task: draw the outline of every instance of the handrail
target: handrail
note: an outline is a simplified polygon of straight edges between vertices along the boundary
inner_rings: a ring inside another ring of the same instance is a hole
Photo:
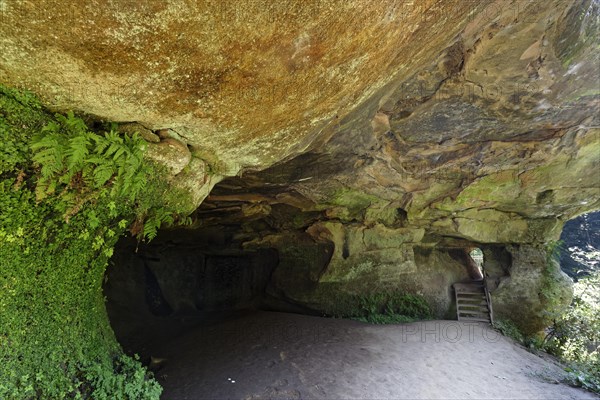
[[[488,304],[489,315],[490,319],[490,323],[493,325],[494,322],[493,315],[492,303],[491,294],[488,289],[487,282],[487,277],[483,279],[484,283],[484,291],[485,289],[486,300]]]

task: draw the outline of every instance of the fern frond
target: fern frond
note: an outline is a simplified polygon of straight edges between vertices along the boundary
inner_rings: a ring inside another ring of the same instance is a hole
[[[153,240],[157,235],[158,228],[160,227],[160,220],[159,220],[155,217],[147,219],[144,223],[143,232],[143,236],[149,241]]]
[[[128,153],[128,151],[127,147],[123,146],[119,146],[119,147],[115,152],[113,156],[113,160],[115,161],[119,160],[122,156]]]
[[[69,139],[69,148],[67,151],[67,165],[69,170],[80,169],[89,154],[90,139],[88,135],[82,135]]]
[[[100,154],[104,153],[104,152],[110,143],[104,136],[96,135],[92,135],[91,139],[94,143],[94,147],[93,152],[96,154]]]
[[[114,174],[114,169],[113,164],[105,163],[97,166],[93,173],[94,177],[94,182],[97,187],[103,186]]]
[[[70,110],[63,122],[64,124],[72,134],[77,136],[83,134],[81,133],[87,132],[87,127],[85,123],[81,118],[74,116],[74,113]]]
[[[57,133],[60,131],[60,125],[53,121],[51,121],[42,128],[41,131],[42,134]]]
[[[111,142],[110,143],[107,148],[104,152],[103,155],[106,157],[112,157],[120,148],[120,147],[119,143]]]

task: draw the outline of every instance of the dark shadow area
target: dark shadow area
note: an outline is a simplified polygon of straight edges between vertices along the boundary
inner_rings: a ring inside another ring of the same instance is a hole
[[[201,231],[162,231],[157,238],[148,244],[138,243],[134,238],[124,237],[118,243],[106,274],[104,292],[107,299],[107,310],[116,336],[127,352],[138,353],[147,359],[152,355],[148,351],[155,343],[180,334],[191,327],[232,315],[245,314],[248,310],[267,309],[275,302],[266,300],[266,289],[279,259],[277,251],[273,249],[263,249],[248,251],[236,246],[224,230],[218,232],[208,229]]]

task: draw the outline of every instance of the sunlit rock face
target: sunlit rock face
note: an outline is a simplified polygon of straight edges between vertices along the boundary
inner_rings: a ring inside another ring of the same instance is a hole
[[[230,1],[161,1],[98,0],[92,2],[45,0],[30,2],[3,0],[0,79],[30,88],[41,94],[47,103],[59,109],[76,109],[116,121],[138,121],[151,129],[172,128],[200,153],[228,173],[235,173],[242,167],[265,167],[288,156],[299,154],[318,136],[334,129],[337,123],[386,84],[413,71],[448,45],[480,7],[477,3],[453,1],[383,2],[332,0],[317,2],[274,2],[266,0]]]
[[[34,3],[2,0],[0,81],[34,90],[53,108],[64,110],[71,108],[107,119],[142,124],[155,158],[169,167],[175,183],[194,192],[198,203],[211,193],[194,215],[196,229],[238,226],[238,232],[230,237],[231,245],[250,250],[277,249],[280,258],[266,291],[290,303],[325,312],[343,296],[399,289],[426,296],[438,316],[453,316],[451,283],[470,278],[454,252],[480,246],[498,317],[513,318],[527,332],[535,332],[548,323],[548,307],[559,308],[569,302],[569,282],[545,256],[546,243],[557,238],[564,222],[576,214],[600,208],[599,156],[600,54],[597,32],[599,7],[597,0],[532,2],[486,1],[330,1],[317,4],[257,1],[167,2],[98,1],[51,7],[51,0]],[[550,305],[544,293],[554,292],[558,300]]]

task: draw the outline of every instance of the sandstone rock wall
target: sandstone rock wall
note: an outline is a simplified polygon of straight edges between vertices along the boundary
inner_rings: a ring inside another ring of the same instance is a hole
[[[394,287],[425,295],[440,316],[451,316],[451,284],[466,277],[464,269],[449,253],[474,246],[485,250],[498,315],[514,318],[528,332],[543,328],[547,314],[567,303],[569,284],[543,254],[546,243],[557,238],[565,221],[586,211],[600,209],[600,112],[598,18],[600,7],[594,0],[507,1],[381,1],[269,2],[263,1],[217,2],[95,0],[91,2],[70,2],[1,0],[0,82],[33,90],[57,111],[70,109],[118,122],[139,124],[152,150],[147,154],[171,170],[167,180],[193,194],[194,228],[239,226],[232,243],[249,249],[276,248],[281,258],[268,290],[274,295],[317,310],[327,308],[337,293],[359,293]],[[555,293],[560,302],[551,305],[540,291]]]

